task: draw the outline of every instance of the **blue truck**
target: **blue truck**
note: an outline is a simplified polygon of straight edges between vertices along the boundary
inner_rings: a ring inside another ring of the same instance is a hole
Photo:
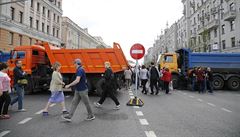
[[[191,86],[189,80],[189,72],[195,67],[205,67],[203,68],[209,67],[212,69],[213,73],[213,88],[217,90],[227,88],[231,90],[240,90],[240,53],[215,53],[211,52],[209,53],[193,52],[189,49],[180,49],[173,53],[166,53],[162,55],[160,63],[160,67],[166,67],[170,68],[173,78],[172,76],[173,86],[175,88],[184,88]]]

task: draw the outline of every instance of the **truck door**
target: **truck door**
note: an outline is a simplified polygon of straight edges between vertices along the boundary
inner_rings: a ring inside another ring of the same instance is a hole
[[[161,61],[161,68],[165,67],[169,68],[170,72],[175,72],[173,71],[177,72],[177,68],[176,55],[170,54],[166,54],[162,56]]]

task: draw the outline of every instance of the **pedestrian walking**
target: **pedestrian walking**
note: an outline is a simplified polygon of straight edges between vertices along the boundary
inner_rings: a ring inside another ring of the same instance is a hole
[[[9,93],[11,92],[10,81],[11,80],[7,73],[8,69],[8,67],[6,63],[0,63],[0,119],[9,119],[10,117],[10,115],[8,115],[8,108],[11,101],[11,99]]]
[[[23,108],[24,91],[24,84],[21,82],[24,78],[26,74],[22,69],[22,61],[18,60],[17,60],[15,64],[16,66],[13,71],[14,82],[14,86],[13,86],[16,91],[17,95],[17,97],[13,98],[11,102],[11,106],[18,102],[18,111],[23,112],[24,112],[27,110]]]
[[[192,91],[195,91],[196,89],[197,73],[197,67],[193,67],[195,68],[190,72],[190,76],[192,88]]]
[[[213,74],[210,67],[208,67],[206,71],[206,86],[209,91],[207,92],[212,93],[213,93],[212,80],[213,82]]]
[[[62,108],[62,113],[64,114],[68,114],[68,111],[66,109],[64,100],[66,99],[64,99],[63,86],[66,84],[63,81],[63,79],[61,73],[60,74],[61,64],[59,62],[55,62],[52,67],[54,71],[52,74],[52,77],[50,85],[51,97],[50,97],[46,106],[43,110],[43,114],[44,116],[48,115],[48,110],[49,106],[53,103],[60,103],[60,104]]]
[[[169,94],[169,84],[171,81],[172,77],[171,72],[170,73],[168,68],[165,68],[165,71],[163,71],[163,78],[162,79],[164,83],[164,89],[166,90],[166,94]]]
[[[197,71],[197,77],[198,89],[199,93],[203,93],[204,91],[204,72],[202,68],[203,67],[199,67]]]
[[[104,75],[105,82],[103,88],[103,92],[99,101],[98,102],[94,102],[94,105],[99,108],[102,105],[108,95],[115,103],[117,105],[113,108],[117,110],[120,109],[120,104],[117,98],[116,98],[112,89],[114,88],[112,88],[113,82],[112,84],[114,77],[114,75],[111,68],[110,63],[111,62],[105,62],[105,70],[106,68]]]
[[[142,67],[140,71],[140,77],[143,89],[142,88],[142,93],[147,94],[148,90],[146,88],[146,84],[148,80],[148,71],[145,66],[146,65],[142,65]]]
[[[126,89],[129,90],[130,88],[131,83],[132,73],[129,67],[124,71],[124,76],[126,84]]]
[[[159,78],[159,73],[157,69],[154,64],[154,62],[151,62],[151,67],[149,71],[150,79],[150,83],[151,93],[153,96],[154,92],[153,88],[155,87],[156,89],[156,93],[154,94],[158,95],[159,91],[158,87],[157,82],[160,77]]]
[[[88,114],[87,118],[84,120],[94,120],[95,118],[94,114],[93,113],[91,108],[89,99],[88,94],[88,90],[86,82],[86,74],[83,68],[82,69],[81,60],[79,59],[75,59],[74,64],[77,70],[76,71],[76,79],[72,82],[69,84],[65,86],[65,88],[69,88],[73,86],[75,86],[74,96],[72,101],[71,106],[69,113],[70,114],[62,115],[62,117],[63,119],[70,122],[72,117],[73,117],[74,113],[75,112],[77,107],[80,102],[81,98],[82,99],[85,106],[87,110]]]

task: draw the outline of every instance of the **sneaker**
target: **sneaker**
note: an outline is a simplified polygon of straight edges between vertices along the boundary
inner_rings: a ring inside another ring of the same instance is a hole
[[[118,105],[112,109],[116,110],[119,110],[120,109],[120,105]]]
[[[95,116],[93,115],[91,116],[89,116],[84,120],[89,121],[96,119],[95,118]]]
[[[1,118],[2,119],[10,119],[10,115],[4,114],[6,115],[2,115]]]
[[[101,104],[97,102],[94,102],[95,107],[100,108],[101,106]]]
[[[69,112],[65,110],[66,111],[62,111],[63,116],[64,115],[69,114]]]
[[[47,111],[43,111],[42,114],[44,116],[48,116],[48,112]]]
[[[26,109],[19,109],[18,112],[26,112]]]
[[[66,121],[71,122],[71,117],[69,115],[65,116],[62,115],[62,117],[61,115],[62,119],[64,119]]]

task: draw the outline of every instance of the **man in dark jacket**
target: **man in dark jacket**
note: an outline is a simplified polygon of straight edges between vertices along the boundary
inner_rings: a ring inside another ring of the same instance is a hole
[[[156,94],[155,92],[156,96],[159,92],[159,91],[158,87],[157,82],[159,79],[159,72],[155,66],[153,62],[151,62],[151,67],[149,72],[150,74],[150,82],[151,94],[154,94],[153,87],[157,88],[156,89]]]
[[[206,73],[206,81],[207,89],[209,89],[209,93],[213,93],[212,80],[213,82],[213,74],[210,67],[208,67]]]
[[[14,89],[16,90],[17,96],[18,97],[13,98],[11,104],[12,105],[14,105],[17,101],[18,103],[18,111],[22,112],[26,111],[23,107],[24,90],[24,86],[21,83],[17,82],[25,77],[23,76],[27,73],[23,72],[23,71],[21,67],[22,67],[22,61],[18,60],[17,60],[15,64],[16,64],[16,66],[13,71],[14,81]]]
[[[105,67],[106,69],[104,74],[104,78],[105,80],[103,92],[101,97],[99,101],[94,103],[95,106],[97,107],[101,107],[101,106],[105,100],[108,95],[109,95],[110,98],[115,102],[116,106],[116,107],[113,108],[117,110],[120,109],[120,104],[117,98],[115,97],[113,89],[114,81],[114,75],[110,66],[110,62],[105,62]]]

